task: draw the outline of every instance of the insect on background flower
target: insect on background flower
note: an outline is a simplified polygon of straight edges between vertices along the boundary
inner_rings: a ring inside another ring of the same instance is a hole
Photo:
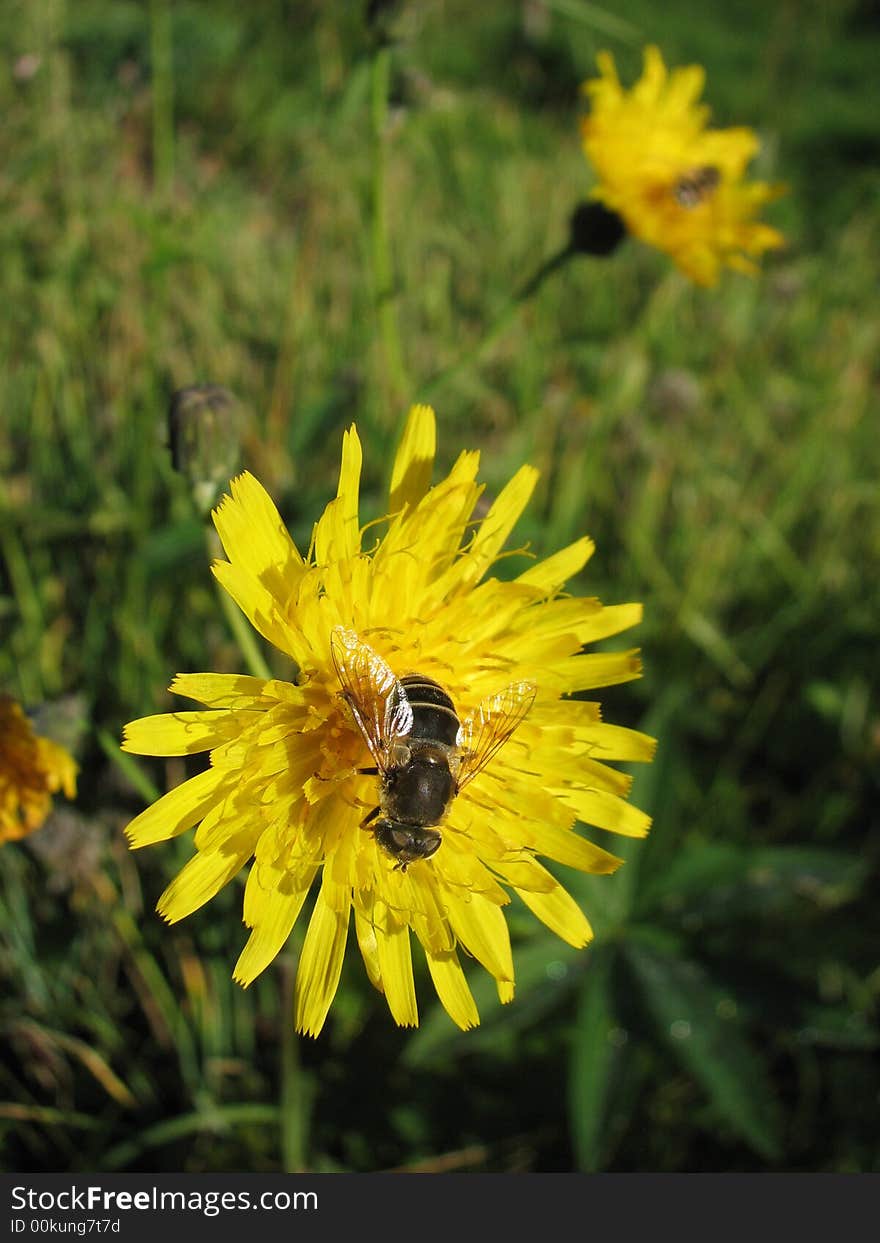
[[[592,937],[587,917],[539,858],[589,872],[611,873],[621,860],[575,831],[576,820],[635,837],[647,832],[649,818],[625,801],[631,780],[606,762],[650,760],[654,743],[642,733],[602,722],[598,704],[568,696],[639,676],[637,652],[585,653],[583,647],[638,623],[642,608],[565,595],[564,583],[582,569],[594,547],[585,537],[504,582],[491,572],[538,479],[534,468],[522,466],[479,521],[472,517],[480,494],[477,452],[463,452],[446,478],[430,487],[435,447],[434,411],[414,406],[394,460],[383,535],[365,537],[359,518],[360,443],[354,426],[344,435],[338,492],[316,524],[308,556],[301,556],[263,487],[248,473],[239,476],[213,515],[228,561],[215,562],[214,573],[260,633],[291,661],[289,680],[203,673],[177,675],[170,689],[207,707],[137,720],[126,727],[124,749],[149,756],[210,752],[210,766],[160,799],[127,826],[132,847],[154,844],[196,828],[194,856],[159,899],[158,910],[171,923],[204,905],[252,859],[244,894],[244,919],[251,932],[233,974],[248,985],[278,955],[314,886],[316,891],[296,975],[296,1025],[313,1036],[320,1032],[337,988],[351,923],[370,979],[401,1026],[418,1023],[412,948],[418,943],[440,1000],[454,1021],[466,1030],[480,1021],[460,959],[472,956],[495,978],[502,1002],[514,996],[514,966],[504,909],[514,895],[562,939],[580,948]],[[388,770],[425,757],[420,732],[438,764],[448,763],[459,792],[432,774],[435,802],[417,825],[412,804],[390,794]],[[456,718],[436,750],[440,715]],[[478,739],[488,721],[491,747]]]
[[[657,47],[646,47],[642,76],[629,91],[622,89],[612,55],[604,51],[598,56],[599,77],[587,81],[582,88],[590,99],[590,112],[581,122],[583,147],[599,178],[593,196],[620,216],[631,234],[671,256],[679,268],[698,285],[715,285],[723,265],[753,274],[757,269],[754,261],[766,251],[785,244],[780,232],[756,219],[763,206],[783,193],[783,187],[745,180],[746,168],[760,146],[756,133],[748,127],[709,129],[707,106],[698,103],[706,75],[698,64],[668,72]]]
[[[23,838],[41,827],[52,809],[52,796],[60,790],[68,798],[75,798],[77,766],[72,756],[59,744],[36,733],[29,719],[17,701],[8,695],[0,695],[0,844]]]

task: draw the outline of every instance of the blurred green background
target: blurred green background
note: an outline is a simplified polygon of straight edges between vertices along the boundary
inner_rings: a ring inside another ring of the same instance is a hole
[[[433,0],[378,6],[281,0],[9,0],[0,11],[0,368],[0,686],[37,710],[43,727],[78,748],[81,793],[30,840],[0,849],[0,1136],[7,1170],[868,1170],[880,1167],[878,1024],[878,798],[878,388],[880,231],[876,79],[880,15],[870,0],[737,0],[733,3]],[[423,1026],[398,1031],[351,946],[339,995],[317,1043],[292,1038],[291,990],[297,943],[246,992],[229,979],[244,938],[239,883],[173,930],[152,912],[156,898],[189,851],[184,841],[129,855],[120,829],[151,795],[184,778],[183,760],[119,764],[121,724],[171,705],[165,689],[175,671],[244,667],[210,577],[204,530],[168,454],[165,415],[172,390],[209,382],[229,387],[247,416],[243,462],[264,480],[300,541],[334,491],[341,430],[355,419],[365,443],[364,518],[380,515],[390,449],[410,401],[429,396],[440,418],[440,468],[477,446],[490,492],[527,459],[542,468],[542,484],[516,536],[544,555],[586,530],[599,550],[575,589],[610,602],[645,601],[643,680],[602,693],[605,717],[658,735],[657,761],[637,776],[633,799],[656,818],[650,839],[625,845],[628,863],[614,878],[563,876],[598,930],[592,949],[575,953],[513,908],[517,1001],[502,1010],[474,971],[483,1027],[462,1035],[434,1004],[426,971],[417,978]],[[751,124],[763,138],[754,173],[790,188],[767,215],[789,238],[755,282],[730,273],[715,292],[691,288],[664,257],[629,241],[609,260],[578,259],[554,275],[472,364],[428,382],[474,350],[517,286],[565,241],[568,216],[592,185],[578,142],[579,85],[607,46],[631,82],[646,42],[658,42],[669,64],[703,62],[715,124]]]

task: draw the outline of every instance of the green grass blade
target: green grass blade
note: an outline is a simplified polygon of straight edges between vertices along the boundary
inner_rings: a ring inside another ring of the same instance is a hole
[[[617,1052],[612,1040],[616,1025],[611,988],[614,953],[613,947],[599,947],[593,952],[581,989],[571,1048],[568,1098],[570,1123],[577,1167],[588,1172],[602,1169],[608,1141],[607,1115],[609,1098],[613,1090],[613,1074]]]
[[[658,1033],[708,1095],[720,1117],[759,1154],[771,1162],[780,1155],[780,1138],[773,1089],[764,1063],[733,1016],[722,1017],[731,1010],[731,999],[716,986],[701,966],[648,944],[630,942],[626,947],[626,958]]]

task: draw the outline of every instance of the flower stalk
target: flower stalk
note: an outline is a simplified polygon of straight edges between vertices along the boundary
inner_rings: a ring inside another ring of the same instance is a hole
[[[535,270],[516,290],[476,343],[449,366],[436,373],[421,386],[419,397],[424,401],[432,399],[436,392],[475,364],[485,355],[504,333],[521,309],[538,291],[548,278],[561,269],[577,252],[570,240],[546,259]]]

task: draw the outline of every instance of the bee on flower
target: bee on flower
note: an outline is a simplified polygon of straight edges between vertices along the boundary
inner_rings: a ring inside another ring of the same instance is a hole
[[[38,735],[21,705],[11,696],[0,693],[0,844],[24,838],[41,827],[52,809],[53,795],[60,790],[69,800],[76,796],[77,764],[64,747],[48,738]]]
[[[471,956],[494,977],[502,1002],[514,996],[514,963],[504,910],[515,893],[538,919],[573,946],[586,946],[592,935],[586,916],[540,858],[592,873],[613,873],[621,860],[576,830],[577,821],[635,837],[647,833],[649,817],[625,801],[631,780],[608,761],[650,761],[655,743],[642,733],[602,722],[598,704],[571,695],[640,676],[638,652],[584,652],[584,646],[637,624],[642,608],[570,596],[562,588],[586,564],[594,545],[585,537],[504,582],[490,572],[536,484],[537,471],[524,465],[477,521],[479,454],[463,452],[446,478],[431,487],[436,434],[433,410],[417,405],[410,414],[393,463],[384,532],[367,546],[359,516],[360,443],[354,426],[344,435],[338,491],[318,521],[306,557],[296,547],[270,498],[251,474],[241,474],[213,515],[227,558],[214,563],[214,573],[257,630],[290,661],[289,677],[266,680],[244,675],[179,674],[170,689],[206,707],[150,717],[126,725],[124,749],[143,755],[210,754],[209,766],[146,809],[126,829],[132,848],[163,842],[195,827],[195,854],[159,899],[158,910],[171,923],[195,912],[250,862],[242,910],[251,934],[234,969],[235,979],[247,986],[279,954],[312,889],[316,890],[297,972],[295,1008],[298,1031],[318,1035],[336,992],[352,921],[366,971],[401,1026],[418,1024],[412,947],[419,944],[438,997],[463,1030],[480,1022],[460,956]]]
[[[668,71],[657,46],[645,48],[642,77],[628,91],[621,86],[613,57],[605,51],[597,57],[599,76],[585,82],[582,89],[590,101],[590,111],[581,121],[583,148],[599,179],[592,196],[622,219],[629,233],[670,256],[682,272],[698,285],[715,286],[723,266],[754,274],[761,254],[784,245],[783,235],[757,218],[763,207],[785,191],[781,186],[746,179],[746,168],[759,149],[759,139],[750,127],[710,128],[708,107],[699,103],[706,77],[701,66],[693,65]]]

